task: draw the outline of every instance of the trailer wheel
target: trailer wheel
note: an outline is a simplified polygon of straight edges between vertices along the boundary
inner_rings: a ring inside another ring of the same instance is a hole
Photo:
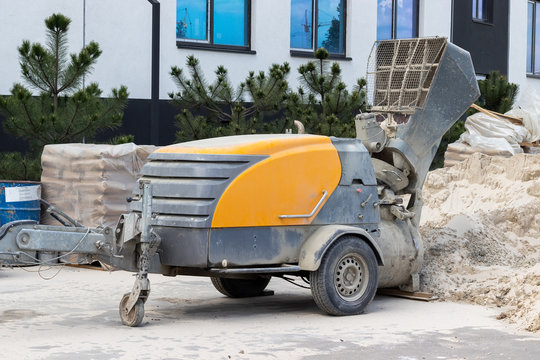
[[[212,283],[217,290],[224,295],[233,298],[253,297],[262,295],[266,287],[270,281],[270,277],[259,277],[251,279],[238,279],[215,277],[211,278]]]
[[[311,291],[314,299],[319,308],[330,315],[353,315],[362,313],[375,296],[378,282],[378,265],[376,257],[369,245],[361,239],[353,236],[345,236],[336,241],[325,254],[318,269],[310,274]]]
[[[123,326],[124,325],[132,327],[136,327],[140,325],[143,319],[144,315],[144,303],[142,299],[138,299],[133,308],[128,312],[126,308],[125,308],[130,295],[130,293],[124,294],[120,303],[119,310],[120,315]]]

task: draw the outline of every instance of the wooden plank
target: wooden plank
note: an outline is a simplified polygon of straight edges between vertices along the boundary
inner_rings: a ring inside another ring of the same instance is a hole
[[[540,144],[534,143],[533,143],[522,142],[518,144],[521,146],[525,146],[530,147],[540,148]]]
[[[381,295],[385,295],[404,298],[415,300],[424,301],[430,301],[437,300],[439,297],[434,296],[430,293],[420,292],[408,292],[397,289],[389,288],[385,288],[383,289],[377,289],[377,293]]]
[[[476,110],[486,114],[489,116],[495,117],[499,117],[509,121],[514,124],[519,125],[523,125],[523,122],[522,118],[519,118],[510,116],[493,111],[485,109],[473,103],[470,107]]]
[[[69,264],[71,263],[63,264],[66,266],[80,268],[88,269],[93,270],[108,271],[112,271],[115,269],[114,268],[108,265],[104,264],[100,262],[100,266],[98,266],[90,264]]]

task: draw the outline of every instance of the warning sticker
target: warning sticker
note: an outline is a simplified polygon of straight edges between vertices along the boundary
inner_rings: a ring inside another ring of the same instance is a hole
[[[41,185],[32,185],[34,186],[12,187],[5,187],[5,194],[6,202],[12,202],[31,201],[38,200],[41,195]]]

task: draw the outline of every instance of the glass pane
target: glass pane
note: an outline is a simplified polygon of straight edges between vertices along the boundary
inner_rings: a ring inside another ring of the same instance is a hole
[[[177,0],[176,29],[176,39],[208,40],[207,33],[207,0]]]
[[[484,0],[477,0],[478,4],[478,11],[477,16],[476,18],[480,20],[485,20],[485,5]]]
[[[322,47],[326,48],[331,53],[343,54],[344,34],[344,21],[343,0],[318,0],[318,11],[317,48]]]
[[[377,40],[386,40],[392,38],[392,0],[378,0],[377,21]]]
[[[313,18],[313,0],[291,0],[291,1],[290,48],[307,49],[312,49],[313,28],[312,24]]]
[[[540,27],[537,25],[540,24],[540,7],[537,2],[535,4],[536,9],[535,13],[536,17],[535,18],[535,27],[534,32],[535,30],[534,52],[534,74],[540,74]]]
[[[528,7],[527,38],[527,63],[526,72],[531,73],[532,73],[532,47],[533,25],[533,16],[534,4],[532,3],[528,3]]]
[[[241,46],[248,46],[247,35],[247,22],[248,18],[247,9],[247,0],[214,0],[214,25],[213,40],[214,44]]]
[[[397,12],[396,16],[397,20],[396,31],[396,38],[411,38],[417,36],[417,0],[401,0],[397,2]]]
[[[477,19],[478,17],[478,13],[477,9],[478,4],[478,0],[473,0],[472,3],[472,17],[473,19]]]

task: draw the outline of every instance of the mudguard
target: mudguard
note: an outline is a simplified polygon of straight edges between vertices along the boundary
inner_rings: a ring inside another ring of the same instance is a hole
[[[384,266],[384,260],[382,252],[379,246],[370,234],[363,229],[357,227],[340,225],[328,225],[320,228],[305,241],[300,250],[299,265],[302,270],[313,271],[317,270],[324,255],[331,245],[342,236],[347,235],[352,235],[357,236],[368,243],[372,249],[376,257],[379,266]]]

